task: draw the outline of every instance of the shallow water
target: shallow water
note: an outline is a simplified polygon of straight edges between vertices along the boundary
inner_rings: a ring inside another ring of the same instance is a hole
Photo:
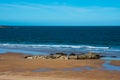
[[[81,71],[83,69],[77,68],[64,68],[63,71]]]
[[[103,65],[104,69],[103,67],[103,70],[111,70],[120,71],[120,66],[111,65],[110,62],[111,61],[106,61]]]
[[[48,54],[48,53],[36,51],[27,50],[15,49],[4,48],[0,48],[0,55],[1,53],[14,52],[27,54],[33,54],[34,56],[34,54],[38,55],[43,54]]]
[[[52,69],[50,68],[40,68],[42,69],[33,70],[33,72],[45,72],[52,71]]]
[[[91,70],[95,69],[88,66],[84,66],[86,67],[83,67],[79,68],[81,67],[71,68],[66,68],[62,70],[66,71],[80,71],[87,70]]]
[[[90,70],[105,70],[114,71],[112,70],[116,71],[120,71],[120,66],[115,66],[110,64],[110,61],[106,61],[104,62],[106,63],[102,64],[103,68],[93,68],[88,66],[82,67],[68,68],[64,68],[63,71],[77,71]],[[40,69],[35,70],[32,72],[42,72],[55,71],[50,68],[42,68]]]
[[[120,58],[115,57],[117,58],[108,57],[104,57],[100,59],[105,60],[120,60]]]

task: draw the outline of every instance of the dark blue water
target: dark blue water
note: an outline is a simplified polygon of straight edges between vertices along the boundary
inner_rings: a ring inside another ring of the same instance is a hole
[[[74,52],[75,50],[76,52],[83,51],[97,51],[102,52],[100,51],[107,52],[118,51],[117,54],[120,50],[120,27],[112,27],[106,26],[108,27],[18,27],[4,28],[0,29],[0,43],[1,47],[9,47],[9,49],[11,45],[12,49],[14,47],[28,47],[35,48],[32,50],[37,50],[37,49],[42,47],[43,49],[44,47],[51,51],[55,50],[50,48],[58,47],[57,48],[59,47],[58,51],[64,51],[69,52],[70,50]],[[46,50],[42,49],[43,52]]]
[[[21,27],[23,28],[19,27],[13,27],[15,28],[10,28],[0,29],[0,42],[3,43],[21,43],[38,44],[73,44],[77,45],[82,44],[98,45],[113,46],[119,46],[120,44],[120,27]]]

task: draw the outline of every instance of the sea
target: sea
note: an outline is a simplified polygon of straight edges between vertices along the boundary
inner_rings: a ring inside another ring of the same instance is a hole
[[[44,55],[52,53],[57,53],[61,52],[70,54],[71,53],[77,53],[77,54],[81,53],[83,54],[89,52],[94,52],[101,55],[106,56],[106,55],[110,57],[113,56],[119,58],[120,58],[120,26],[64,26],[66,27],[62,26],[9,26],[11,27],[4,28],[0,28],[0,53],[11,52],[17,52],[36,55]]]

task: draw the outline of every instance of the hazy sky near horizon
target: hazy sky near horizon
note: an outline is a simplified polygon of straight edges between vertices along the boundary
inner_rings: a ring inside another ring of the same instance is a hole
[[[0,25],[28,25],[52,26],[52,25],[55,26],[92,26],[92,25],[97,26],[107,25],[108,26],[116,26],[120,25],[120,0],[0,0]]]

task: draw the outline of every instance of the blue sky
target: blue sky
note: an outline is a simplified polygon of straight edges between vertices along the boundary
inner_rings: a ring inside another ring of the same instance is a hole
[[[0,25],[26,25],[45,26],[83,26],[103,26],[101,25],[113,26],[120,25],[120,0],[0,0]]]

